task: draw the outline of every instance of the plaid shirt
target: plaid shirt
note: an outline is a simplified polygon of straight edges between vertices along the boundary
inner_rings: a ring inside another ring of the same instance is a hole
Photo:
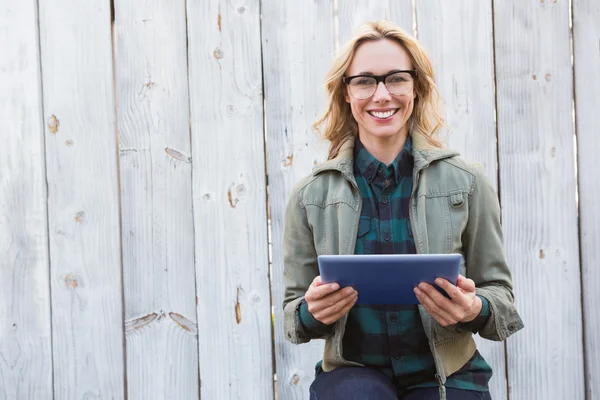
[[[343,354],[345,359],[379,369],[393,379],[399,391],[420,387],[438,386],[435,365],[416,305],[355,305],[349,313],[343,343]],[[363,199],[363,206],[361,214],[355,251],[356,254],[415,254],[416,250],[410,226],[408,211],[412,186],[413,158],[411,152],[411,140],[409,136],[403,149],[389,166],[378,161],[366,150],[360,141],[356,141],[354,152],[354,174]],[[466,390],[487,391],[492,370],[477,351],[472,359],[458,371],[447,378],[446,386]],[[300,308],[301,322],[309,332],[322,333],[332,329],[333,325],[327,326],[314,319],[303,301]],[[460,327],[475,332],[486,323],[489,313],[489,302],[481,296],[483,306],[481,314],[475,321]],[[320,369],[320,362],[317,366],[318,373]]]

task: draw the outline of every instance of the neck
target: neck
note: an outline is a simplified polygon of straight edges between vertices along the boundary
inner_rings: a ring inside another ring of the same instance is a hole
[[[406,128],[404,127],[398,134],[390,137],[382,138],[374,137],[371,135],[366,135],[359,131],[359,139],[369,153],[375,158],[386,165],[391,164],[404,147],[408,133]]]

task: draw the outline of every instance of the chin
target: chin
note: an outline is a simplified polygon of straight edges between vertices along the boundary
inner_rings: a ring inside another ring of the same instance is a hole
[[[378,127],[369,131],[369,134],[374,137],[385,139],[391,138],[398,135],[401,131],[402,130],[402,126],[398,127],[386,127],[385,129],[381,129],[381,127]]]

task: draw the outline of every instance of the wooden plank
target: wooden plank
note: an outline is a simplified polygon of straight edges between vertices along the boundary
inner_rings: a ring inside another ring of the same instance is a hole
[[[316,362],[322,359],[323,341],[315,341],[301,345],[293,345],[285,340],[283,328],[283,221],[288,193],[294,183],[309,173],[315,164],[325,161],[327,157],[327,144],[312,131],[311,125],[324,110],[326,99],[324,88],[325,77],[333,56],[335,43],[332,2],[299,2],[272,0],[262,0],[263,24],[263,66],[265,82],[268,168],[272,232],[272,270],[273,300],[275,316],[275,340],[277,375],[277,391],[279,399],[308,399],[310,385],[314,378],[314,369]]]
[[[59,399],[101,398],[124,398],[123,324],[117,155],[111,35],[110,1],[40,0],[40,28],[44,115],[46,123],[46,150],[51,273],[54,376],[54,394]]]
[[[600,108],[600,48],[600,2],[591,0],[573,0],[573,12],[575,87],[575,108],[578,150],[579,200],[580,239],[582,270],[585,353],[586,366],[587,400],[600,399],[600,338],[597,333],[600,328],[600,315],[598,308],[600,297],[598,290],[600,286],[600,251],[597,246],[600,241],[600,212],[596,204],[597,200],[600,196],[600,183],[598,179],[600,168],[597,160],[600,153],[600,143],[597,138],[600,133],[600,124],[597,119],[597,113]]]
[[[44,142],[42,126],[40,67],[37,22],[37,3],[33,1],[0,3],[0,41],[2,49],[0,60],[0,120],[4,121],[0,153],[0,399],[46,399],[52,397],[52,362],[50,306],[49,260],[47,233],[46,187],[44,162]]]
[[[439,90],[443,98],[445,120],[450,130],[448,135],[442,134],[441,139],[447,140],[449,147],[460,151],[462,156],[469,160],[482,163],[493,184],[497,188],[497,159],[495,109],[493,47],[492,24],[492,9],[490,1],[476,2],[461,0],[450,3],[442,0],[428,0],[416,2],[417,28],[420,42],[427,49],[432,61]],[[495,399],[507,399],[506,364],[504,343],[487,341],[476,336],[478,349],[493,369],[494,374],[490,383],[490,391]]]
[[[341,45],[351,38],[352,34],[359,26],[368,21],[386,19],[393,22],[409,33],[413,34],[413,12],[411,0],[379,0],[375,1],[353,0],[340,0],[338,7],[339,26]]]
[[[501,194],[508,260],[513,269],[517,307],[527,327],[507,341],[509,398],[516,399],[584,398],[581,297],[574,161],[572,107],[573,93],[568,2],[556,1],[526,2],[510,0],[495,3],[495,28],[499,162]]]
[[[127,364],[127,391],[130,398],[139,399],[160,398],[197,399],[199,395],[194,242],[188,96],[185,1],[149,0],[123,0],[115,2],[116,66],[119,112],[121,197],[122,204],[123,262]]]
[[[269,276],[263,114],[259,0],[246,1],[243,5],[220,0],[208,2],[187,2],[189,67],[192,129],[194,213],[196,241],[197,278],[201,396],[205,399],[273,399],[272,334]]]

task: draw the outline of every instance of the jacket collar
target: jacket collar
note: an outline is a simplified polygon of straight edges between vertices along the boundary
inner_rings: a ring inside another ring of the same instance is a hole
[[[454,150],[433,147],[427,143],[426,139],[419,135],[411,135],[412,141],[412,153],[414,160],[414,169],[417,171],[428,167],[431,162],[460,155],[460,153]],[[353,152],[355,141],[354,135],[350,135],[342,145],[336,157],[325,162],[313,168],[313,175],[317,175],[322,172],[332,170],[340,171],[344,175],[353,176]]]

